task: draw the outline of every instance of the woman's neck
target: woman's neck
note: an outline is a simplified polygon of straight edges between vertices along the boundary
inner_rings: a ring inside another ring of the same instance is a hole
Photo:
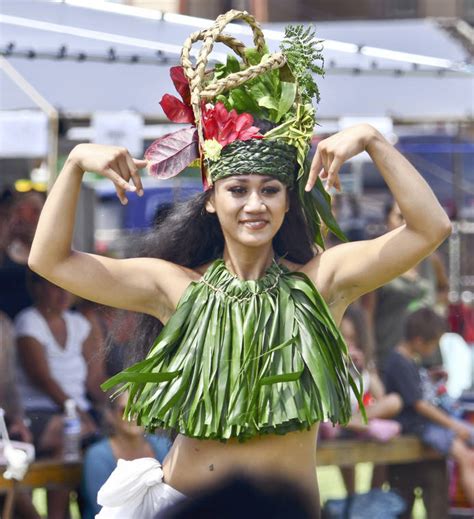
[[[62,320],[62,314],[63,314],[62,310],[58,310],[52,309],[48,304],[44,304],[38,303],[35,305],[37,309],[44,318],[49,321],[53,321],[56,319],[61,318]]]
[[[243,280],[256,280],[262,277],[274,259],[274,252],[271,243],[263,248],[253,248],[231,245],[226,243],[223,254],[223,259],[229,271],[236,275],[239,278]]]

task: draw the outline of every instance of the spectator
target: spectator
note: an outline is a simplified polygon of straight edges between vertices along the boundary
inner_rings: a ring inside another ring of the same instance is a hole
[[[403,409],[397,418],[402,426],[403,432],[418,435],[422,441],[444,455],[451,456],[459,465],[461,484],[468,500],[474,507],[474,430],[470,425],[454,418],[428,400],[423,393],[423,384],[420,372],[420,359],[432,355],[445,328],[444,320],[430,309],[426,308],[414,312],[407,319],[404,338],[390,354],[387,359],[386,370],[386,384],[387,390],[399,393],[403,402]]]
[[[5,411],[9,432],[12,438],[27,442],[31,442],[32,438],[31,433],[25,424],[25,419],[23,410],[21,406],[16,385],[14,379],[15,352],[14,347],[14,333],[13,326],[10,320],[4,313],[0,312],[0,405]]]
[[[13,319],[19,311],[31,305],[32,301],[26,286],[26,275],[29,270],[27,263],[29,252],[38,221],[45,199],[45,193],[33,190],[23,193],[15,193],[7,188],[0,197],[0,309]]]
[[[345,429],[338,427],[333,428],[328,424],[321,424],[322,436],[346,436],[355,434],[364,437],[372,438],[381,441],[387,441],[400,433],[400,425],[395,421],[390,419],[397,415],[402,407],[401,399],[397,393],[386,394],[384,386],[377,372],[373,358],[373,341],[368,329],[366,316],[363,309],[355,305],[351,305],[347,309],[341,322],[340,328],[348,347],[349,353],[355,365],[361,374],[364,386],[363,398],[369,423],[366,425],[360,413],[356,399],[352,395],[353,414],[351,420]],[[343,467],[341,471],[348,495],[355,493],[355,472],[354,467]],[[384,480],[384,475],[382,467],[374,467],[373,486],[379,486]]]
[[[96,304],[89,301],[83,300],[76,307],[78,311],[88,319],[91,324],[95,339],[95,348],[94,357],[97,371],[99,371],[97,377],[102,379],[109,378],[123,370],[127,365],[130,355],[130,343],[133,339],[133,335],[137,322],[137,314],[130,312]]]
[[[67,399],[72,398],[76,401],[81,418],[83,437],[96,433],[96,426],[88,413],[90,404],[86,397],[87,375],[87,365],[93,346],[89,322],[82,316],[68,310],[70,303],[70,294],[37,275],[30,272],[28,282],[35,305],[20,312],[15,321],[19,359],[19,371],[18,375],[20,395],[27,414],[31,420],[31,424],[35,445],[39,454],[61,455],[62,446],[62,425],[63,405]],[[67,491],[56,490],[48,492],[48,509],[50,518],[64,518],[69,495]]]
[[[93,519],[101,508],[97,503],[97,493],[115,468],[118,459],[132,460],[143,457],[153,457],[162,463],[171,446],[171,440],[166,436],[144,435],[144,429],[134,422],[124,420],[123,417],[128,395],[122,394],[118,399],[110,401],[109,408],[106,414],[106,418],[111,427],[111,433],[109,437],[105,438],[88,448],[85,455],[81,491],[84,507],[82,519]]]
[[[26,425],[23,410],[21,406],[16,385],[14,379],[14,336],[12,323],[4,313],[0,312],[0,405],[6,412],[6,418],[9,435],[12,439],[30,443],[32,439],[31,433]],[[16,494],[15,503],[15,516],[19,519],[24,517],[28,519],[39,519],[39,515],[36,511],[32,503],[31,497],[28,493],[22,492]]]
[[[11,223],[12,231],[12,239],[8,249],[8,254],[11,259],[18,264],[26,265],[39,218],[46,198],[44,191],[33,189],[29,191],[16,194]]]
[[[376,359],[378,368],[382,370],[387,356],[403,337],[404,322],[409,313],[421,307],[435,307],[437,300],[437,293],[445,290],[447,283],[447,278],[443,265],[438,256],[432,255],[424,260],[419,264],[388,283],[369,295],[365,299],[371,323],[374,328],[376,348]],[[387,231],[393,231],[405,223],[399,207],[394,201],[390,200],[385,209],[385,220]],[[438,355],[436,359],[432,359],[432,364],[439,364],[442,356]]]

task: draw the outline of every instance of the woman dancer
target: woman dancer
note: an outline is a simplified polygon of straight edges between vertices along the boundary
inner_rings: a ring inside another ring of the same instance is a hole
[[[30,257],[31,269],[86,299],[150,315],[166,325],[145,359],[111,380],[111,384],[121,382],[130,393],[126,414],[147,427],[175,428],[180,432],[162,466],[155,469],[154,489],[147,480],[146,492],[160,491],[168,502],[190,495],[234,471],[285,476],[306,489],[318,511],[315,445],[319,420],[346,423],[350,417],[348,354],[337,327],[348,304],[418,263],[448,236],[451,224],[430,189],[415,169],[371,125],[361,124],[338,133],[320,142],[310,169],[304,165],[315,121],[311,98],[318,91],[307,69],[319,70],[311,61],[317,57],[311,36],[289,30],[280,53],[268,55],[261,33],[250,14],[232,11],[218,18],[209,30],[193,34],[184,45],[182,60],[185,69],[172,68],[172,77],[184,101],[165,95],[161,104],[172,119],[197,125],[179,132],[184,151],[177,153],[177,138],[163,137],[148,155],[152,172],[174,174],[194,160],[192,143],[198,141],[206,191],[172,213],[160,227],[166,229],[169,242],[160,258],[145,257],[120,260],[74,251],[70,245],[83,171],[94,171],[112,180],[123,205],[129,193],[144,193],[138,170],[148,162],[132,158],[126,149],[81,143],[72,151],[44,207]],[[342,244],[323,252],[312,244],[315,238],[320,244],[319,217],[334,228],[320,180],[325,179],[327,188],[338,187],[341,164],[364,150],[370,155],[404,213],[405,225],[375,240]],[[100,495],[103,517],[141,516],[135,500],[132,504],[130,480],[141,498],[146,494],[133,467],[120,464]],[[238,17],[251,24],[257,49],[246,52],[236,39],[221,33],[225,24]],[[229,44],[243,57],[243,65],[231,58],[208,73],[205,63],[215,40]],[[197,40],[205,41],[195,68],[189,63],[189,47]],[[126,489],[128,501],[113,489]]]

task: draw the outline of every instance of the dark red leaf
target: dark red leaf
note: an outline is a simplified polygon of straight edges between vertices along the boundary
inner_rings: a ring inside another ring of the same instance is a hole
[[[190,105],[190,92],[189,83],[184,73],[184,70],[182,66],[176,66],[170,68],[170,76],[177,91],[181,96],[183,100],[186,105]]]
[[[194,160],[199,157],[197,128],[192,127],[190,128],[185,128],[163,136],[153,142],[145,153],[145,158],[149,161],[148,168],[151,175],[164,179],[168,179],[177,175],[187,167]]]
[[[185,104],[175,96],[169,94],[165,94],[161,100],[160,104],[167,117],[172,121],[178,123],[194,123],[194,115],[191,107]]]

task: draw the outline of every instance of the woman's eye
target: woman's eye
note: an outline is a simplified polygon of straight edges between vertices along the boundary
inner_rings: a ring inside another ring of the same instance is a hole
[[[238,186],[234,187],[230,187],[229,190],[232,194],[240,195],[245,193],[246,191],[246,189],[242,187]]]
[[[263,189],[263,193],[271,195],[276,194],[280,191],[280,188],[276,187],[267,187]]]

